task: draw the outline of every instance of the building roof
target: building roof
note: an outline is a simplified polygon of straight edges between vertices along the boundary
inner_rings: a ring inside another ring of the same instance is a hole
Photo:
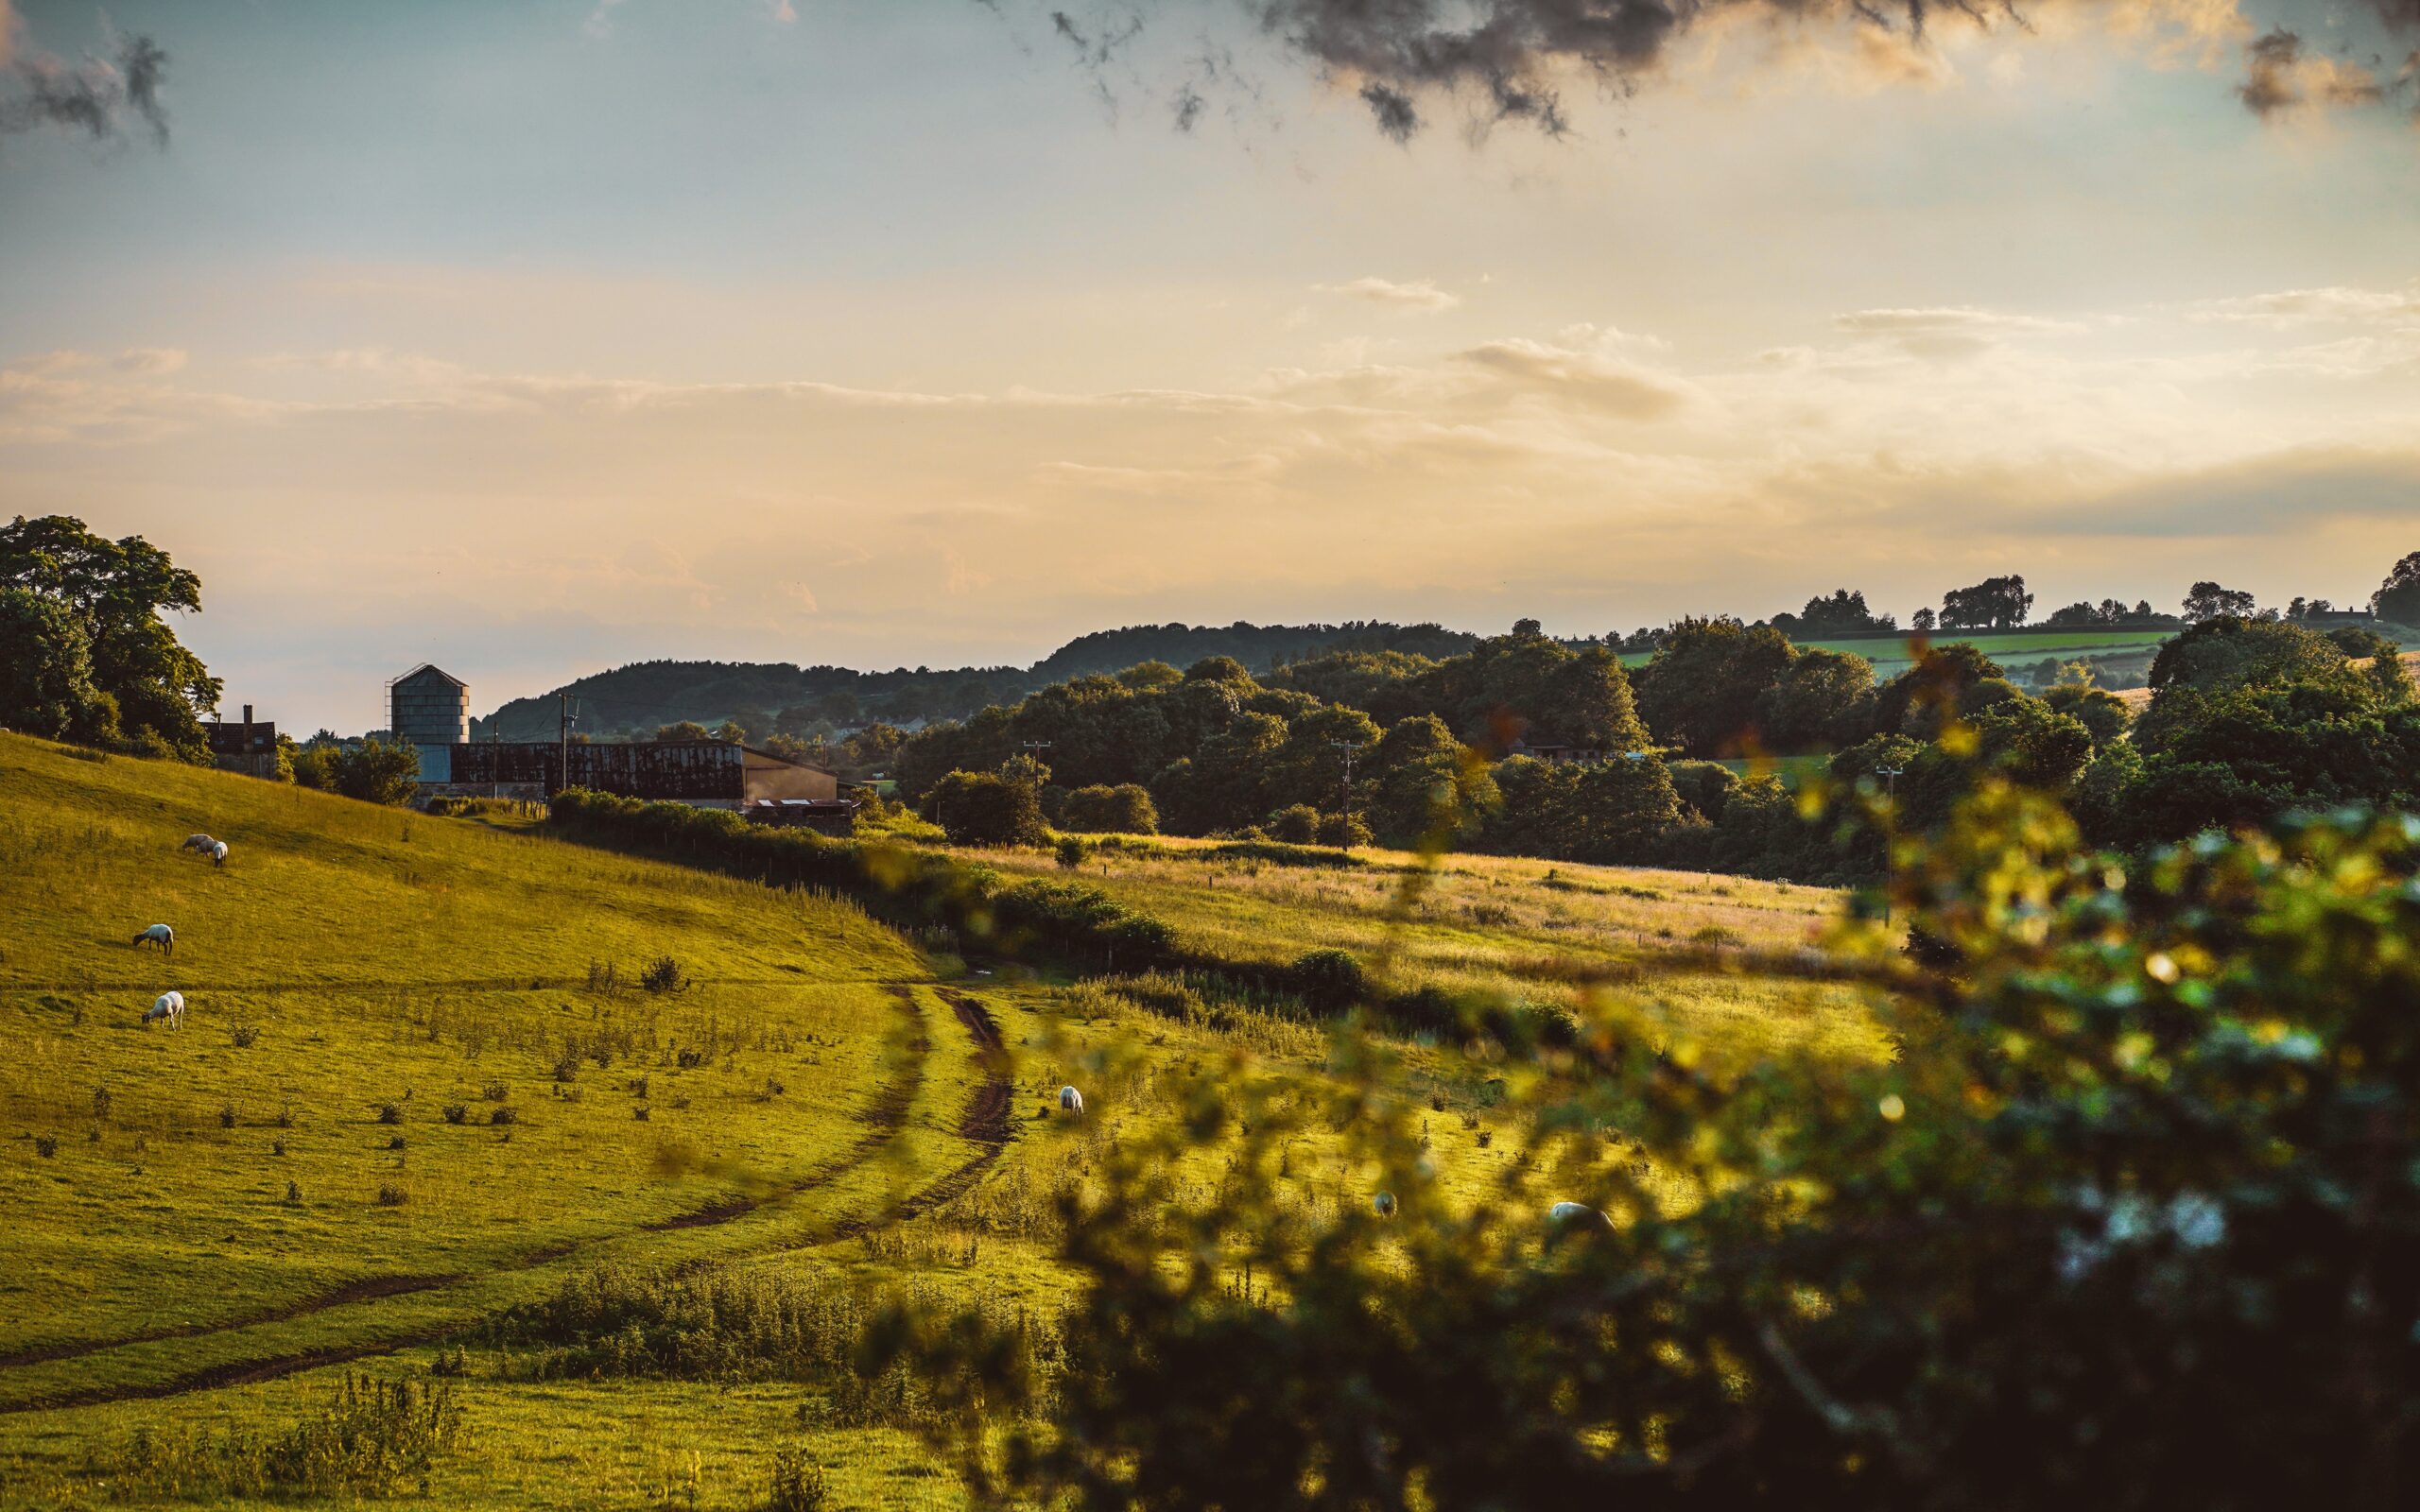
[[[432,675],[458,688],[468,688],[466,683],[437,667],[433,663],[424,662],[389,680],[389,687],[421,679],[425,675]]]
[[[813,771],[837,777],[830,769],[818,766],[812,764],[786,757],[743,744],[739,747],[747,753],[801,769]],[[714,744],[724,744],[718,741]]]

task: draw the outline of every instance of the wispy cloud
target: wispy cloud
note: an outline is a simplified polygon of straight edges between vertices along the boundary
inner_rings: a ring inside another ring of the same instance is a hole
[[[1933,360],[1955,360],[1976,356],[2013,336],[2073,332],[2083,328],[2075,322],[1960,306],[1869,309],[1835,316],[1834,328],[1854,337],[1886,342],[1913,356]]]
[[[1313,284],[1314,291],[1379,304],[1399,310],[1431,312],[1454,308],[1461,302],[1460,297],[1445,290],[1430,280],[1397,282],[1370,275],[1344,283]]]
[[[2420,319],[2420,284],[2398,289],[2374,289],[2342,286],[2305,288],[2207,301],[2185,307],[2187,318],[2202,322],[2248,324],[2276,328],[2371,322],[2402,323]]]

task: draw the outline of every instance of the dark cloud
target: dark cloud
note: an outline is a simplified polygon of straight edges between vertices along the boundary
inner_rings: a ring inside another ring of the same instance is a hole
[[[119,38],[113,58],[89,58],[78,65],[28,47],[0,74],[0,134],[23,132],[52,125],[80,131],[97,141],[120,141],[133,125],[164,149],[170,130],[161,95],[169,56],[147,35]],[[13,26],[10,7],[0,2],[0,29]],[[9,43],[26,44],[23,36],[0,36],[0,56],[6,56]]]
[[[2030,30],[2034,13],[2064,9],[2123,30],[2111,17],[2123,13],[2130,27],[2144,21],[2143,8],[2091,0],[1196,0],[1192,9],[1241,10],[1287,53],[1327,79],[1357,92],[1382,135],[1405,143],[1425,129],[1432,105],[1449,101],[1476,114],[1475,129],[1508,121],[1560,138],[1571,129],[1560,91],[1579,79],[1617,94],[1628,94],[1662,63],[1673,43],[1719,13],[1760,15],[1777,23],[1843,21],[1920,43],[1946,18],[1961,25]],[[2400,78],[2381,81],[2392,64],[2364,64],[2314,52],[2294,17],[2321,9],[2319,0],[2261,0],[2259,8],[2290,18],[2248,44],[2238,96],[2263,118],[2310,108],[2372,105],[2416,88],[2411,66]],[[1049,12],[1054,26],[1108,93],[1103,72],[1143,28],[1141,9],[1126,9],[1119,24],[1081,21],[1065,9]],[[2356,0],[2371,18],[2357,24],[2388,36],[2420,28],[2420,0]],[[1189,131],[1201,115],[1206,90],[1190,80],[1173,94],[1178,127]],[[1152,20],[1189,9],[1168,0]]]
[[[2387,92],[2370,68],[2308,52],[2300,35],[2279,26],[2247,46],[2247,74],[2236,92],[2246,107],[2264,119],[2309,107],[2331,107],[2378,104]]]

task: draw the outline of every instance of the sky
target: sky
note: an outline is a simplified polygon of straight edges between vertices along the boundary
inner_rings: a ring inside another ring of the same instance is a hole
[[[2048,609],[2080,598],[2174,603],[2192,581],[2359,603],[2420,539],[2420,23],[2414,0],[2053,0],[1988,18],[1772,0],[1407,0],[1392,9],[1324,0],[575,0],[366,6],[336,0],[0,2],[0,515],[68,512],[108,536],[142,534],[201,574],[205,611],[179,627],[241,702],[299,730],[380,726],[384,679],[427,660],[468,680],[476,711],[627,661],[695,657],[874,667],[1028,663],[1080,632],[1132,623],[1387,619],[1592,635],[1710,611],[1762,617],[1845,585],[1904,617],[1953,587],[2016,571]]]

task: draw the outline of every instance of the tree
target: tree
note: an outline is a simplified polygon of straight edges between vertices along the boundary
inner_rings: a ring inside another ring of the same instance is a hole
[[[1769,627],[1747,627],[1733,617],[1677,621],[1638,680],[1638,708],[1657,740],[1701,758],[1735,754],[1754,730],[1758,699],[1780,683],[1798,653],[1784,635]]]
[[[1046,838],[1034,786],[1029,782],[1011,780],[996,773],[956,771],[949,774],[928,793],[924,808],[925,816],[941,825],[950,843],[972,846],[1036,846]]]
[[[81,623],[66,605],[21,587],[0,588],[0,727],[55,739],[104,742],[117,735],[114,705],[93,682],[89,643]]]
[[[204,762],[209,750],[199,714],[217,705],[221,685],[160,616],[163,610],[199,611],[199,578],[138,536],[112,541],[91,534],[80,521],[66,516],[18,517],[0,530],[0,587],[23,590],[62,607],[84,633],[92,686],[114,702],[119,731],[125,739],[182,760]]]
[[[2183,601],[2184,617],[2190,622],[2199,623],[2222,617],[2250,618],[2256,610],[2256,600],[2252,593],[2226,589],[2212,581],[2202,581],[2193,585]]]
[[[1945,595],[1939,623],[1943,628],[2010,629],[2024,627],[2033,603],[2033,595],[2027,592],[2023,576],[1994,577],[1975,586],[1952,591]]]
[[[692,720],[685,720],[661,726],[654,731],[653,741],[659,743],[703,741],[717,738],[715,733],[702,724]]]
[[[1772,753],[1792,754],[1838,748],[1861,737],[1875,686],[1873,664],[1860,656],[1820,648],[1800,651],[1777,684],[1758,696],[1754,721],[1763,746]]]
[[[1374,833],[1384,842],[1407,847],[1450,842],[1476,814],[1494,808],[1497,800],[1495,783],[1444,725],[1432,715],[1403,719],[1388,729],[1368,761],[1374,777],[1366,818]]]
[[[324,786],[343,796],[373,803],[393,805],[407,802],[415,794],[421,765],[418,748],[408,742],[382,740],[374,737],[357,744],[324,748]],[[297,781],[301,781],[301,765],[297,763]]]
[[[749,739],[749,730],[736,720],[727,719],[713,731],[713,739],[730,744],[743,744]]]
[[[2327,637],[2299,626],[2223,616],[2202,620],[2162,644],[2146,679],[2155,691],[2177,686],[2209,691],[2238,685],[2273,685],[2334,678],[2346,666],[2346,652]]]
[[[1796,620],[1798,630],[1810,636],[1832,632],[1891,627],[1888,615],[1878,619],[1870,611],[1863,592],[1839,589],[1828,597],[1819,595],[1809,599]]]
[[[2104,747],[2122,737],[2132,721],[2132,711],[2124,701],[2109,692],[2078,682],[2064,682],[2047,689],[2042,696],[2048,709],[2078,720],[2089,732],[2096,747]]]
[[[2371,601],[2372,611],[2380,619],[2406,626],[2420,627],[2420,551],[2404,557],[2393,567]]]
[[[1937,622],[1935,612],[1930,607],[1925,607],[1916,610],[1911,618],[1911,628],[1918,633],[1928,633],[1935,629]]]

